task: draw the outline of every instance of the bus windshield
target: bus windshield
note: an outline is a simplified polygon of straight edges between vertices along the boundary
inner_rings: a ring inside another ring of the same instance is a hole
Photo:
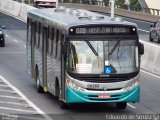
[[[119,40],[115,40],[97,39],[91,39],[77,40],[73,39],[75,40],[70,40],[68,55],[68,60],[67,65],[68,71],[73,73],[92,74],[123,74],[135,72],[139,69],[138,54],[138,48],[136,42],[136,40],[122,40],[124,39]],[[105,72],[105,67],[108,67],[112,70],[108,73]]]

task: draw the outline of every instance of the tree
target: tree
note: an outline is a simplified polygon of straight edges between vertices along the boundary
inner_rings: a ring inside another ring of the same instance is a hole
[[[125,5],[125,0],[116,0],[115,3],[116,4],[118,8],[124,8],[125,7],[124,3]]]
[[[130,0],[130,4],[132,5],[136,5],[139,4],[138,0]]]
[[[131,10],[137,11],[141,11],[141,7],[138,0],[130,0],[130,6]]]

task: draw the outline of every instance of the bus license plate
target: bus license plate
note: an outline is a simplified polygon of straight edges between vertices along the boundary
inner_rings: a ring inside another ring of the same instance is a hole
[[[110,98],[110,94],[98,94],[98,97],[101,99],[106,99]]]

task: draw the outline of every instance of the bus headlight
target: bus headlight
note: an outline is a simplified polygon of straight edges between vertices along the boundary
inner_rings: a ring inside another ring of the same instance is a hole
[[[131,85],[124,88],[124,91],[129,91],[140,85],[139,80],[135,80],[134,83],[131,84]]]
[[[67,79],[66,82],[67,86],[77,91],[81,92],[85,91],[85,89],[81,87],[76,84],[71,80]]]

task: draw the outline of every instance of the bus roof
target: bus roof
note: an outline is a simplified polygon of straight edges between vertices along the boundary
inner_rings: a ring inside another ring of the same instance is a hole
[[[46,21],[48,23],[60,26],[66,27],[68,28],[72,26],[83,25],[92,24],[96,24],[101,25],[99,24],[105,25],[103,24],[112,25],[129,25],[137,27],[138,26],[134,23],[129,22],[125,21],[121,18],[112,18],[98,13],[92,12],[86,10],[71,8],[66,8],[62,6],[58,6],[60,7],[54,8],[40,9],[36,9],[28,11],[28,17],[37,20],[42,21]]]

